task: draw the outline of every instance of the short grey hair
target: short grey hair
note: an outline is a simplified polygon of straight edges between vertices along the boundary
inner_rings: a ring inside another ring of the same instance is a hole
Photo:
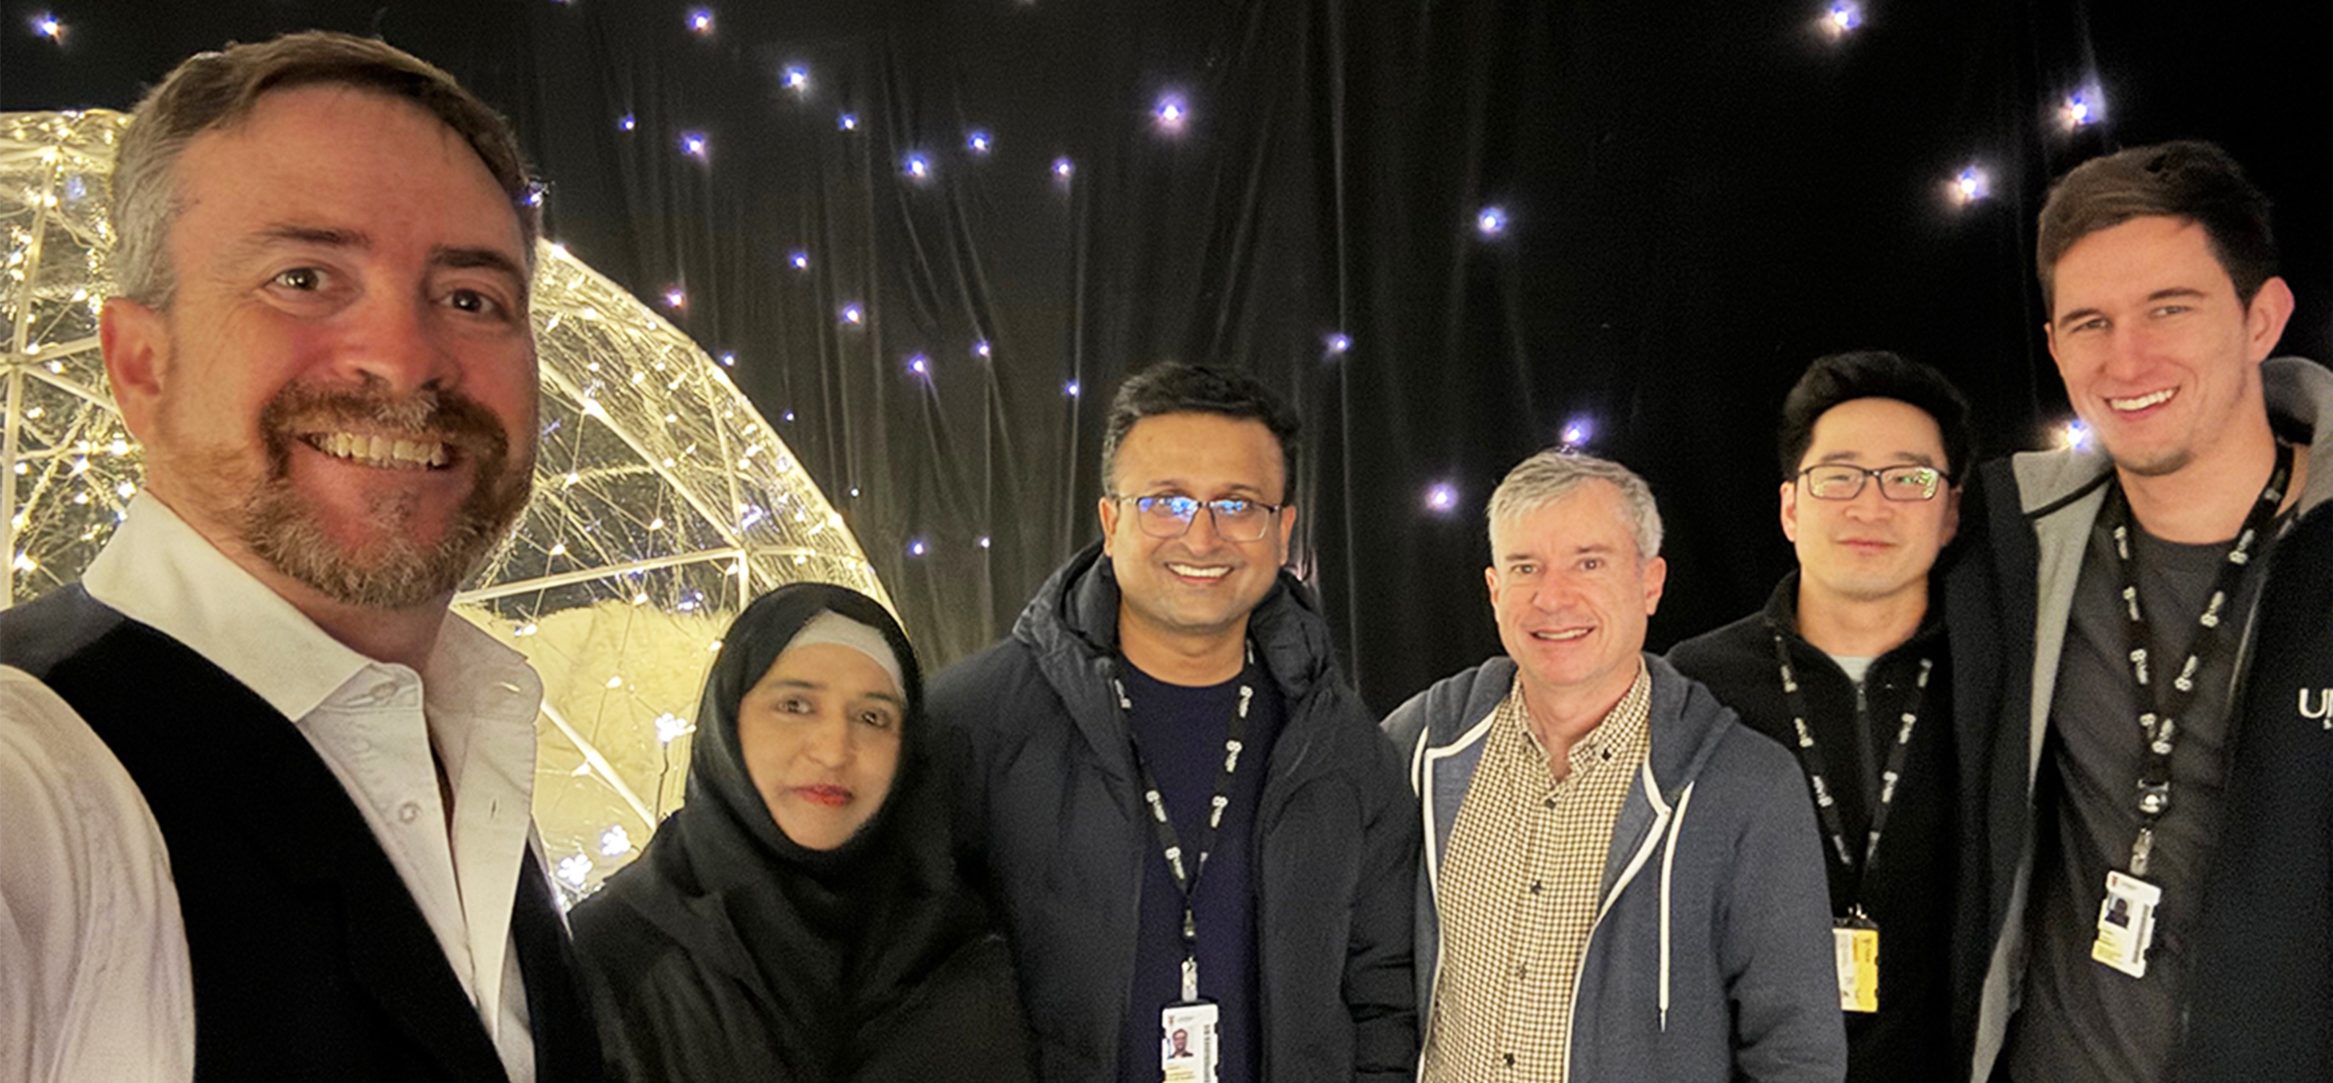
[[[1609,483],[1618,490],[1631,521],[1631,529],[1639,561],[1648,561],[1659,555],[1664,530],[1654,496],[1643,478],[1619,463],[1552,447],[1534,454],[1514,467],[1499,484],[1488,503],[1487,518],[1492,530],[1502,523],[1511,523],[1596,481]]]

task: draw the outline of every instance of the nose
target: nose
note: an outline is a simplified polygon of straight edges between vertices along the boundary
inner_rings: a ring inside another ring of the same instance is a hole
[[[341,367],[360,382],[380,381],[390,394],[401,397],[430,386],[451,386],[459,380],[459,369],[440,328],[435,326],[436,306],[426,298],[396,295],[370,297],[353,311],[341,343]]]
[[[2150,364],[2150,350],[2140,329],[2117,326],[2110,331],[2105,356],[2105,370],[2108,375],[2119,379],[2139,377]]]
[[[1203,553],[1223,544],[1224,540],[1218,530],[1212,505],[1202,505],[1194,511],[1193,517],[1182,538],[1184,545],[1195,552]]]
[[[1862,489],[1845,503],[1843,513],[1859,519],[1868,519],[1889,513],[1889,503],[1881,492],[1883,482],[1879,477],[1867,475]]]
[[[1554,612],[1564,609],[1574,599],[1574,592],[1565,576],[1551,573],[1543,576],[1533,589],[1530,599],[1534,607],[1544,612]]]
[[[853,752],[852,739],[848,719],[838,712],[826,712],[809,724],[809,732],[804,736],[803,755],[819,767],[841,767],[851,759]]]

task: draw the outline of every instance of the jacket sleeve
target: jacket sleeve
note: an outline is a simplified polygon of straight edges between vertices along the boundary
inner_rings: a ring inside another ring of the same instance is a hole
[[[1761,1083],[1837,1083],[1846,1073],[1846,1046],[1834,964],[1826,879],[1813,813],[1796,766],[1779,746],[1742,730],[1727,740],[1764,746],[1749,749],[1761,793],[1746,807],[1720,949],[1734,1012],[1736,1078]]]
[[[1343,992],[1354,1025],[1354,1078],[1394,1083],[1415,1079],[1420,1043],[1413,962],[1415,880],[1419,862],[1419,831],[1413,798],[1403,780],[1402,761],[1389,739],[1372,744],[1378,754],[1366,779],[1362,867],[1356,884]]]

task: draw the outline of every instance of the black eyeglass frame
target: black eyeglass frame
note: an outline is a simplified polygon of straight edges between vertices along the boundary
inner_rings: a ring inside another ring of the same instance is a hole
[[[1290,506],[1292,502],[1273,504],[1249,498],[1228,497],[1205,501],[1179,494],[1158,494],[1143,496],[1107,492],[1107,498],[1116,501],[1132,501],[1136,506],[1135,519],[1146,535],[1168,541],[1185,536],[1196,521],[1201,507],[1206,510],[1219,537],[1228,542],[1245,543],[1259,541],[1267,537],[1280,512]],[[1240,537],[1224,530],[1226,511],[1222,508],[1223,504],[1236,504],[1264,510],[1264,515],[1258,518],[1258,529],[1253,537]],[[1180,521],[1181,527],[1172,533],[1162,533],[1152,528],[1153,517],[1149,512],[1150,506],[1169,501],[1190,501],[1191,507],[1187,515],[1168,515],[1166,521]]]
[[[1880,480],[1879,494],[1884,500],[1900,503],[1921,503],[1931,500],[1954,483],[1953,475],[1935,467],[1917,463],[1902,463],[1876,468],[1867,468],[1845,463],[1819,463],[1800,470],[1795,479],[1804,485],[1810,498],[1841,502],[1856,500],[1872,479]],[[1891,495],[1887,482],[1889,474],[1925,471],[1934,476],[1919,496],[1903,497]],[[1852,472],[1855,476],[1854,488],[1843,495],[1825,495],[1819,491],[1810,476],[1818,471]]]

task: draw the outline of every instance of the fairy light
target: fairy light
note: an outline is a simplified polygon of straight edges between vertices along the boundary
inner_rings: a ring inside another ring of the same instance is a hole
[[[1959,172],[1951,182],[1951,191],[1955,199],[1962,205],[1969,205],[1985,199],[1990,193],[1990,180],[1986,172],[1976,165],[1970,165]]]
[[[701,37],[708,36],[712,33],[714,26],[713,12],[707,8],[695,8],[688,13],[686,25],[689,30]]]
[[[920,152],[912,152],[904,156],[902,170],[908,176],[917,180],[929,179],[933,170],[929,158]]]
[[[1430,485],[1425,493],[1424,504],[1429,511],[1439,514],[1447,514],[1456,508],[1458,501],[1457,488],[1446,482],[1437,482]]]
[[[629,133],[637,130],[637,117],[633,114],[627,113],[620,116],[617,121],[617,125],[620,131]]]
[[[993,147],[991,136],[984,130],[974,130],[967,135],[966,142],[967,150],[977,155],[985,155],[990,153]]]
[[[810,86],[810,75],[806,68],[797,65],[788,67],[783,71],[782,82],[785,87],[799,93],[806,93]]]
[[[1331,357],[1341,356],[1349,352],[1353,343],[1350,336],[1342,332],[1333,332],[1324,337],[1324,352]]]
[[[843,112],[837,116],[837,127],[844,131],[856,131],[859,125],[859,118],[852,112]]]
[[[1475,216],[1475,228],[1480,235],[1486,238],[1494,238],[1504,234],[1509,224],[1509,216],[1502,206],[1493,205],[1482,208]]]
[[[844,305],[839,312],[840,321],[845,324],[853,326],[863,325],[865,318],[863,307],[856,302]]]
[[[1155,122],[1160,130],[1169,134],[1176,134],[1184,130],[1189,118],[1188,106],[1179,94],[1171,93],[1161,96],[1152,110]]]
[[[809,254],[803,250],[797,249],[790,253],[788,259],[790,266],[799,271],[809,269],[811,262]]]
[[[702,132],[686,131],[681,134],[678,141],[681,152],[685,155],[696,159],[701,162],[709,162],[709,140]]]
[[[1840,38],[1862,26],[1864,16],[1861,5],[1853,0],[1837,0],[1827,8],[1823,18],[1823,27],[1835,39]]]
[[[619,857],[630,851],[632,845],[627,831],[621,824],[611,825],[602,832],[599,838],[599,851],[603,857]]]
[[[69,29],[54,13],[44,12],[33,17],[30,22],[35,32],[39,35],[61,45]]]

